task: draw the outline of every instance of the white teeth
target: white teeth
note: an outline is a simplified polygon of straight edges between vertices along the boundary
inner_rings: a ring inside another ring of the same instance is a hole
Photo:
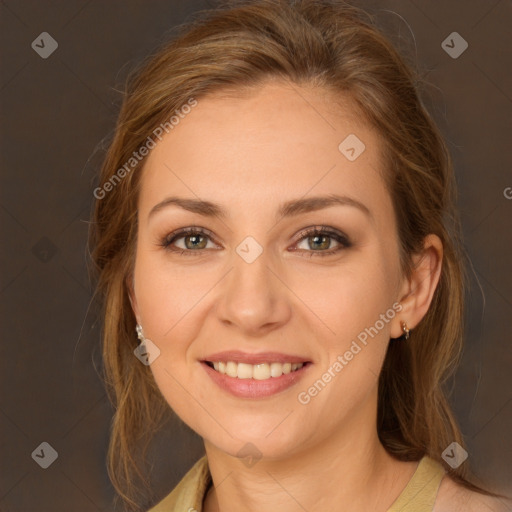
[[[280,363],[271,363],[270,366],[270,371],[271,377],[280,377],[282,374],[282,364]]]
[[[252,377],[257,380],[262,380],[269,379],[271,376],[270,365],[266,363],[256,365],[252,366],[252,365],[247,365],[252,367]]]
[[[252,365],[243,363],[238,363],[237,368],[237,377],[240,379],[247,379],[252,378]]]
[[[235,362],[230,361],[226,363],[226,374],[231,377],[237,377],[238,364]]]
[[[283,364],[278,362],[264,363],[253,365],[245,363],[238,363],[231,361],[226,362],[213,362],[214,369],[220,373],[228,375],[230,377],[242,379],[248,379],[265,380],[271,378],[271,377],[276,378],[297,370],[303,367],[304,363],[285,363]]]

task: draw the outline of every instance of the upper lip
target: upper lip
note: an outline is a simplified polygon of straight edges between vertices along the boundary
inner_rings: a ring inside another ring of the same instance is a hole
[[[286,363],[301,363],[310,362],[306,357],[275,352],[248,353],[236,350],[225,351],[212,354],[205,357],[202,361],[217,362],[226,362],[231,361],[239,363],[256,364],[278,362],[283,364]]]

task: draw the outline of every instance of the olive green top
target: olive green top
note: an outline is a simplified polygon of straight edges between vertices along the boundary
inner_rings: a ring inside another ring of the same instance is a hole
[[[440,484],[445,472],[444,468],[436,461],[425,455],[420,461],[415,472],[406,486],[387,512],[432,512]],[[206,455],[198,460],[169,495],[147,512],[203,512],[203,501],[206,493],[212,482]]]

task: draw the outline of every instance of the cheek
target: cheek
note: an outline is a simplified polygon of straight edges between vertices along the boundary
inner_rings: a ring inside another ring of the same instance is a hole
[[[301,286],[305,294],[308,289],[308,304],[313,304],[316,309],[321,312],[319,315],[330,332],[326,339],[332,340],[329,346],[341,348],[367,329],[375,325],[382,315],[386,316],[385,320],[393,319],[395,313],[392,306],[396,298],[395,291],[397,287],[397,263],[376,245],[372,248],[367,247],[362,251],[354,254],[350,262],[338,268],[332,268],[323,276],[317,275],[315,280],[310,277],[303,277]],[[387,340],[390,326],[389,322],[384,321],[384,325],[379,321],[377,326],[382,335],[381,338]]]
[[[178,334],[182,338],[191,339],[192,333],[187,331],[199,327],[192,321],[195,311],[199,310],[201,301],[207,291],[213,287],[217,280],[215,272],[206,272],[190,266],[185,265],[179,268],[165,260],[165,256],[142,251],[138,254],[135,269],[135,284],[138,308],[145,331],[148,336],[153,336],[155,343],[160,343],[165,349],[169,348],[169,341],[174,340]]]
[[[352,415],[367,402],[368,397],[375,392],[382,365],[387,351],[391,322],[398,312],[393,307],[395,300],[393,292],[396,285],[392,263],[378,250],[361,257],[352,265],[344,270],[334,271],[327,280],[316,280],[316,284],[322,284],[322,289],[316,286],[309,289],[314,290],[309,297],[319,306],[320,316],[330,332],[317,338],[317,346],[322,348],[322,360],[316,374],[301,389],[301,404],[309,400],[308,411],[327,429],[336,429],[340,421]],[[335,410],[331,405],[336,404]]]

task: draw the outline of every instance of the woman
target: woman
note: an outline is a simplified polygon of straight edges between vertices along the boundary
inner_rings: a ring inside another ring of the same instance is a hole
[[[318,510],[385,511],[507,510],[504,500],[470,482],[462,437],[441,387],[462,348],[463,280],[457,218],[453,210],[454,180],[449,155],[438,131],[419,100],[414,77],[390,44],[357,9],[339,2],[303,1],[251,1],[223,8],[198,21],[162,49],[130,80],[115,135],[105,161],[98,188],[92,244],[105,306],[104,357],[106,374],[116,408],[109,453],[109,475],[120,494],[134,510],[140,510],[132,483],[138,466],[131,454],[143,435],[157,427],[167,407],[203,438],[206,454],[153,512],[188,510],[206,511]]]

